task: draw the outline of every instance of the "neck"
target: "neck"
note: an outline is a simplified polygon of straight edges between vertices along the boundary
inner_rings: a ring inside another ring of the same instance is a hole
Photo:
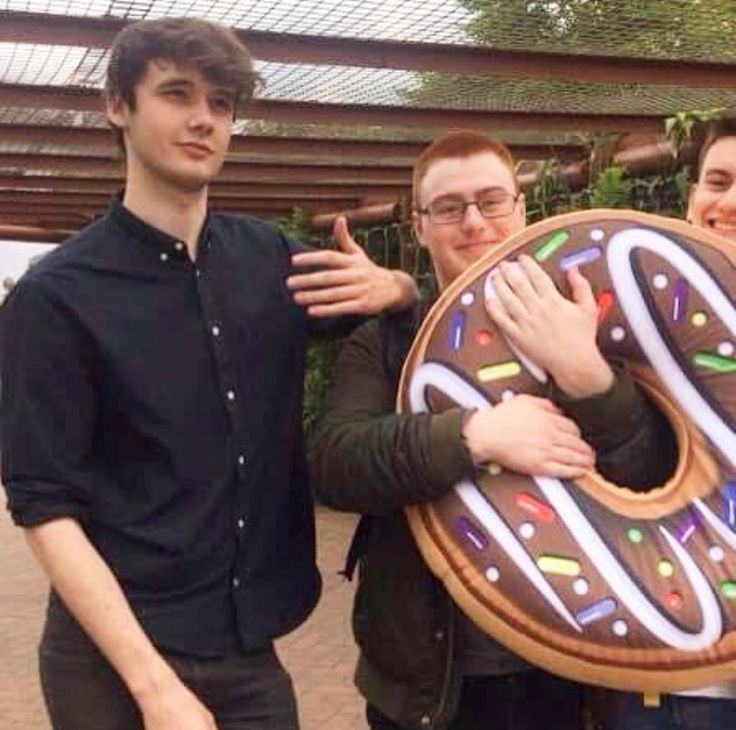
[[[160,179],[152,179],[151,176],[137,175],[129,167],[126,179],[126,187],[122,202],[125,207],[142,220],[185,243],[191,260],[195,260],[199,235],[207,212],[207,189],[206,185],[196,192],[183,191]]]

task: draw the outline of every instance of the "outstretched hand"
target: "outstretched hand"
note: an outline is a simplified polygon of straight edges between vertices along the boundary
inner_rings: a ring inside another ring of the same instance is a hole
[[[296,267],[318,268],[320,270],[290,276],[287,280],[287,286],[292,292],[296,303],[305,307],[309,316],[320,317],[350,314],[370,315],[380,312],[407,308],[418,300],[419,292],[413,279],[406,273],[381,267],[371,261],[363,249],[350,235],[345,217],[340,215],[335,222],[333,233],[338,250],[320,250],[295,254],[292,258],[292,264]]]
[[[571,290],[571,300],[562,295],[546,272],[530,256],[522,255],[517,262],[502,262],[495,271],[492,280],[496,298],[487,300],[486,306],[490,316],[522,353],[549,373],[563,392],[573,397],[586,397],[601,394],[611,386],[614,376],[597,345],[597,304],[589,282],[576,268],[568,270],[568,280]]]

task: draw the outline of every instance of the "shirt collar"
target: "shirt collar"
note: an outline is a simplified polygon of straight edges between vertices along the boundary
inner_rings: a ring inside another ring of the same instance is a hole
[[[133,239],[141,242],[152,250],[160,261],[175,260],[183,260],[188,261],[188,254],[185,242],[149,224],[137,216],[123,205],[122,201],[123,191],[119,191],[112,198],[106,216],[116,225],[124,229]],[[211,216],[208,208],[198,241],[198,251],[205,251],[209,246],[211,238]]]

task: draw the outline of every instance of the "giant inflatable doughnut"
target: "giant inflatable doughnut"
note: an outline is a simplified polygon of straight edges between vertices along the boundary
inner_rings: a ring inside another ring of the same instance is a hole
[[[410,525],[423,556],[456,601],[479,626],[531,662],[570,678],[621,689],[652,692],[707,686],[736,674],[736,315],[732,294],[736,289],[735,252],[727,242],[684,223],[640,213],[600,210],[559,216],[528,228],[476,263],[448,288],[429,314],[412,347],[402,375],[398,407],[405,412],[440,411],[454,404],[485,409],[517,392],[540,393],[547,375],[510,347],[485,313],[484,298],[492,294],[488,275],[499,262],[526,252],[540,262],[562,291],[567,291],[565,270],[576,264],[591,282],[599,305],[599,343],[605,355],[628,360],[633,374],[668,417],[678,438],[678,469],[668,482],[649,492],[636,493],[593,474],[575,482],[509,473],[492,464],[488,471],[455,485],[442,500],[406,510]]]

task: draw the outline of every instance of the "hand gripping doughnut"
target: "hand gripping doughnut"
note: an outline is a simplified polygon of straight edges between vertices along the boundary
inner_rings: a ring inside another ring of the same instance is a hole
[[[488,408],[517,392],[539,393],[548,376],[506,341],[485,313],[484,299],[494,296],[489,274],[501,260],[527,253],[536,259],[564,292],[566,270],[576,264],[592,284],[599,306],[599,344],[606,357],[626,359],[636,379],[667,416],[676,434],[679,454],[676,471],[668,482],[646,493],[636,493],[595,473],[575,481],[525,476],[492,468],[453,486],[442,500],[406,509],[409,523],[424,558],[463,610],[483,629],[532,662],[573,679],[628,690],[655,692],[706,686],[736,675],[736,310],[732,294],[736,289],[736,251],[728,242],[680,222],[635,212],[600,210],[555,217],[527,229],[494,250],[455,281],[431,310],[414,342],[402,374],[397,407],[404,412],[440,411],[450,406]]]

